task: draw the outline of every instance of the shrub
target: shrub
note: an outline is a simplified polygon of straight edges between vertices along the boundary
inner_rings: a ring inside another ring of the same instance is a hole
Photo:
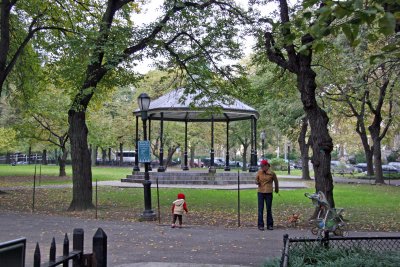
[[[288,170],[287,169],[287,164],[284,159],[276,158],[272,158],[274,159],[269,160],[269,162],[273,170],[278,171]]]
[[[307,266],[332,267],[337,266],[356,267],[360,266],[367,267],[383,266],[388,267],[396,267],[400,261],[400,252],[379,252],[357,249],[348,249],[344,250],[336,249],[324,249],[320,247],[315,247],[310,249],[305,253],[304,249],[294,249],[289,252],[289,266],[297,266],[295,267]],[[280,258],[275,258],[266,261],[263,266],[266,267],[280,266]]]

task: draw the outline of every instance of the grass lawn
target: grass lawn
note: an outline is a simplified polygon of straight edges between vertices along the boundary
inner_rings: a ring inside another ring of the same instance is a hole
[[[400,231],[400,223],[396,216],[400,211],[399,195],[400,187],[388,186],[345,184],[335,184],[334,196],[337,207],[345,208],[344,218],[349,220],[349,226],[351,230]],[[169,223],[171,203],[179,192],[186,193],[189,212],[184,219],[187,224],[210,225],[232,227],[236,227],[238,223],[238,192],[234,190],[175,189],[159,188],[161,223]],[[143,210],[144,205],[142,188],[132,188],[98,187],[98,218],[102,219],[135,221]],[[7,210],[27,212],[32,212],[32,181],[34,166],[12,166],[0,165],[0,187],[20,185],[29,185],[29,187],[16,190],[12,190],[0,195],[0,210]],[[274,194],[273,210],[276,227],[286,227],[288,217],[294,213],[299,213],[301,218],[300,228],[310,228],[307,221],[314,209],[310,200],[304,196],[304,192],[313,192],[313,182],[310,182],[310,189],[282,190],[279,195]],[[95,218],[95,210],[80,212],[66,212],[72,196],[71,188],[48,188],[44,189],[36,189],[35,213],[52,214],[90,218]],[[241,226],[248,227],[256,227],[257,209],[256,191],[252,189],[240,191],[240,206]],[[118,180],[130,173],[132,168],[114,168],[94,167],[93,172],[94,180]],[[62,178],[50,176],[58,173],[58,166],[44,166],[42,170],[42,178],[42,184],[51,183],[71,183],[71,178]],[[152,191],[152,206],[157,214],[157,190],[153,184]],[[95,188],[93,188],[93,203],[95,203]]]
[[[33,179],[35,172],[35,165],[19,165],[15,166],[0,164],[0,186],[9,186],[9,183],[6,184],[1,182],[1,177],[9,177],[11,176],[16,177],[15,182],[12,186],[19,185],[32,185]],[[72,169],[71,165],[67,165],[66,168],[67,177],[58,177],[59,171],[59,167],[54,165],[36,165],[36,177],[38,184],[40,179],[40,185],[72,183]],[[92,177],[93,181],[97,180],[100,181],[119,180],[123,178],[132,173],[133,166],[127,167],[92,167]],[[25,177],[25,179],[17,179],[18,177]],[[28,177],[32,178],[29,180],[26,179]]]
[[[19,165],[13,166],[0,163],[0,187],[15,186],[30,186],[33,182],[35,171],[35,164],[27,165]],[[72,183],[72,169],[71,165],[67,165],[66,168],[67,177],[58,177],[59,171],[59,167],[54,165],[36,165],[36,180],[38,184],[42,185],[59,184]],[[92,181],[100,181],[119,180],[132,173],[133,166],[125,167],[108,167],[96,166],[92,168]],[[12,183],[2,181],[1,177],[16,177]],[[301,170],[291,171],[291,175],[296,175],[301,176]],[[287,175],[287,171],[278,171],[276,175]],[[194,168],[191,170],[197,170],[208,171],[205,168]],[[223,169],[218,169],[217,172],[224,172]],[[231,172],[237,172],[237,169],[232,169]],[[22,179],[18,179],[18,177],[25,177]],[[27,179],[28,176],[32,179]],[[141,171],[144,171],[143,167]]]

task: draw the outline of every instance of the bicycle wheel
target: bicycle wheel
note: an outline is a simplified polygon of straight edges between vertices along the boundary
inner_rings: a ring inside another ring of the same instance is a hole
[[[312,228],[311,231],[312,234],[318,236],[320,231],[320,229],[316,226]]]
[[[341,226],[339,226],[333,231],[334,235],[338,236],[342,236],[344,237],[348,236],[349,233],[348,232],[347,226],[343,225]]]

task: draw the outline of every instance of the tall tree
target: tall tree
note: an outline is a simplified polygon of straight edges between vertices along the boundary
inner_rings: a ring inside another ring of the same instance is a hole
[[[137,7],[133,0],[106,0],[103,12],[89,53],[90,57],[79,91],[75,96],[69,112],[69,133],[71,145],[73,172],[73,197],[69,210],[81,210],[93,207],[92,200],[92,178],[87,140],[88,130],[86,123],[86,111],[93,96],[98,90],[99,83],[111,72],[118,67],[128,63],[135,59],[141,60],[147,52],[151,56],[162,55],[170,58],[173,64],[178,64],[183,71],[198,85],[202,84],[200,80],[194,78],[193,73],[199,74],[199,77],[206,76],[211,77],[211,72],[218,71],[223,74],[229,79],[233,80],[235,76],[230,76],[228,70],[216,64],[221,55],[232,57],[239,56],[235,51],[239,46],[232,41],[237,32],[235,26],[239,9],[234,6],[229,2],[221,2],[213,0],[196,2],[176,1],[165,1],[163,7],[164,14],[157,21],[142,28],[131,29],[130,12]],[[115,41],[122,36],[128,37],[124,40],[119,40],[116,46]],[[228,52],[223,50],[228,48]]]
[[[279,0],[279,23],[272,23],[273,28],[268,30],[264,30],[263,35],[264,50],[267,56],[268,60],[275,63],[282,68],[295,74],[297,79],[297,89],[299,90],[302,103],[311,128],[311,136],[310,140],[313,153],[311,159],[314,168],[315,178],[315,189],[324,193],[331,206],[335,206],[333,195],[333,182],[330,168],[331,154],[333,147],[333,143],[328,131],[328,117],[326,113],[319,105],[316,98],[316,74],[312,66],[312,62],[314,49],[312,45],[315,38],[309,32],[299,29],[295,33],[293,29],[296,22],[296,17],[290,14],[288,4],[286,0]],[[310,21],[308,27],[313,27]],[[321,5],[319,9],[324,8]]]

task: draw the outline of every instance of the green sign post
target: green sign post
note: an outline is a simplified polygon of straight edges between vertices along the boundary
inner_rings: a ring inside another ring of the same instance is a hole
[[[141,163],[148,163],[151,161],[150,146],[150,141],[138,141],[138,161]]]

